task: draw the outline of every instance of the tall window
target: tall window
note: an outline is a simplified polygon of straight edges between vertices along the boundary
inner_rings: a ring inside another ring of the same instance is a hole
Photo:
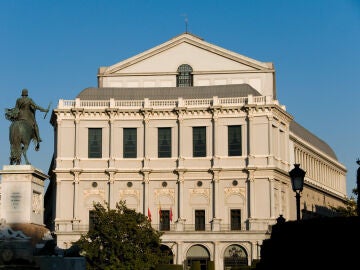
[[[90,210],[89,213],[89,230],[92,229],[96,228],[95,227],[95,226],[97,219],[95,213],[95,211],[94,210]]]
[[[102,156],[102,129],[100,128],[89,128],[88,131],[88,157],[91,158],[101,158]]]
[[[231,230],[241,230],[241,210],[239,209],[232,209],[230,215],[231,213]]]
[[[177,79],[177,87],[180,87],[193,86],[193,78],[192,71],[193,71],[191,66],[186,64],[183,64],[179,66],[177,72],[178,72]]]
[[[205,210],[195,210],[195,230],[198,231],[204,231],[205,229]]]
[[[241,138],[241,126],[239,125],[235,125],[231,126],[228,126],[228,156],[240,156],[242,155]]]
[[[170,211],[168,210],[161,210],[159,211],[160,219],[160,231],[169,231],[170,229]]]
[[[135,128],[124,128],[123,133],[123,157],[126,158],[136,158],[137,156],[137,129]]]
[[[193,127],[193,157],[206,157],[206,127]]]
[[[171,157],[171,128],[158,128],[158,157],[160,158],[164,158]]]

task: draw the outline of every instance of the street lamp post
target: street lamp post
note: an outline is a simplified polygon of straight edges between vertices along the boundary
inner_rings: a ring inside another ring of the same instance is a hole
[[[300,193],[301,193],[303,189],[304,179],[306,172],[300,168],[300,164],[294,164],[294,167],[289,173],[291,180],[292,188],[293,190],[296,194],[296,204],[297,216],[297,220],[300,220]]]

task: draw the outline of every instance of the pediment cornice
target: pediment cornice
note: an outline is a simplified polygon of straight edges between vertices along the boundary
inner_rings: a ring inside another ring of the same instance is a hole
[[[236,53],[213,44],[207,42],[200,38],[188,33],[185,33],[175,37],[164,43],[143,52],[125,60],[108,67],[102,68],[99,72],[99,76],[109,76],[135,64],[150,58],[156,55],[171,49],[175,47],[185,43],[196,47],[209,52],[250,67],[256,70],[270,72],[274,71],[272,63],[261,62],[247,57],[243,55]]]

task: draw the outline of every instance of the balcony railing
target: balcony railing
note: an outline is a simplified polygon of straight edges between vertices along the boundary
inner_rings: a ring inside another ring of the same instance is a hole
[[[89,225],[87,224],[74,224],[72,225],[73,231],[82,232],[87,232],[89,229]]]
[[[202,225],[196,224],[184,224],[183,229],[184,232],[193,232],[197,231],[202,232],[207,232],[212,231],[212,225],[210,224],[200,224]],[[220,231],[223,232],[231,232],[242,231],[246,231],[247,229],[246,223],[242,222],[240,227],[236,226],[236,230],[231,224],[221,224],[220,227]],[[170,225],[158,224],[152,224],[152,227],[157,230],[166,232],[167,231],[177,231],[176,228],[176,224],[172,223]],[[90,229],[88,224],[73,224],[72,227],[73,231],[80,232],[86,232]]]
[[[174,224],[152,224],[152,227],[160,231],[175,231],[176,227],[176,225]]]
[[[66,100],[60,99],[58,105],[58,109],[73,108],[79,108],[102,109],[108,108],[131,109],[140,109],[144,108],[165,109],[181,107],[181,108],[186,107],[192,108],[201,107],[201,108],[215,106],[224,106],[228,107],[235,106],[243,106],[247,104],[255,104],[259,105],[272,104],[279,104],[277,100],[273,100],[270,96],[255,96],[249,95],[246,97],[233,97],[219,98],[215,95],[213,98],[199,99],[185,99],[181,98],[170,100],[149,100],[147,97],[143,100],[116,100],[112,98],[108,100],[82,100],[78,98],[75,100]]]
[[[209,224],[185,224],[184,227],[184,231],[211,231],[211,225]]]

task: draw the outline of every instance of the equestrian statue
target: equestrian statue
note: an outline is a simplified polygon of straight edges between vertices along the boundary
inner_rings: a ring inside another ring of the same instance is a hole
[[[35,115],[36,110],[40,110],[41,112],[45,112],[44,118],[45,118],[50,108],[50,103],[47,109],[45,109],[37,105],[32,99],[28,97],[28,90],[23,88],[22,92],[22,96],[16,100],[16,104],[14,108],[5,110],[5,115],[6,119],[12,122],[10,126],[9,132],[10,148],[10,165],[21,165],[21,156],[23,156],[26,164],[30,164],[26,154],[30,143],[32,140],[34,142],[36,151],[39,151],[40,145],[41,140],[37,123]]]

